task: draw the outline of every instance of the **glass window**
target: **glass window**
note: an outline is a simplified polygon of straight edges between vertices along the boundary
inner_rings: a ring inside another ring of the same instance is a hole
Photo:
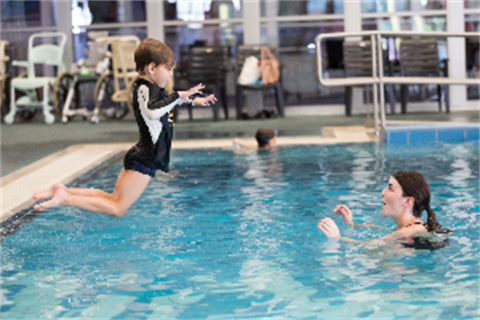
[[[54,10],[55,10],[53,1],[2,1],[0,2],[1,8],[1,28],[16,28],[31,27],[52,26],[56,25]]]
[[[294,48],[311,46],[314,44],[314,40],[317,35],[321,33],[338,32],[343,32],[344,29],[343,20],[326,20],[324,21],[298,22],[264,22],[261,26],[261,42],[264,43],[276,44],[277,42],[280,48]]]
[[[288,1],[266,0],[261,0],[261,16],[267,17],[278,16],[310,15],[333,14],[343,14],[344,10],[343,1],[327,0],[306,0]]]
[[[116,23],[141,22],[146,21],[145,0],[137,1],[100,1],[74,0],[72,3],[72,25],[83,25],[81,24],[76,24],[77,21],[89,24]]]
[[[169,0],[164,2],[164,10],[165,20],[169,21],[173,20],[192,21],[201,21],[211,19],[221,19],[242,18],[243,14],[241,4],[241,0],[198,0],[194,1],[188,0]]]
[[[363,13],[389,13],[411,11],[438,10],[446,10],[446,0],[397,0],[393,1],[385,0],[365,0],[361,2],[361,4]]]
[[[362,20],[362,30],[372,30],[395,31],[446,31],[446,16],[425,16],[397,17],[382,18],[370,18]]]
[[[480,53],[479,38],[466,38],[466,59],[467,77],[476,79],[480,78]],[[471,14],[469,15],[465,15],[465,32],[480,32],[480,14]],[[479,85],[474,85],[472,86],[467,86],[467,99],[480,99]]]
[[[467,9],[471,9],[480,8],[480,1],[476,0],[465,0],[464,3],[464,7]]]
[[[201,25],[194,24],[179,26],[165,26],[165,44],[170,47],[175,54],[177,60],[180,60],[180,53],[184,47],[195,46],[237,46],[243,44],[243,31],[242,24],[234,24],[227,23],[223,24]]]
[[[277,45],[279,48],[279,59],[282,66],[282,83],[286,96],[285,105],[301,105],[343,103],[343,88],[325,88],[320,86],[316,75],[317,65],[314,40],[317,35],[322,33],[337,32],[344,32],[344,27],[343,20],[337,20],[314,21],[298,22],[263,22],[261,25],[261,43]],[[322,44],[325,65],[325,69],[329,69],[325,74],[326,77],[336,77],[338,72],[332,69],[341,68],[342,50],[341,41],[332,41],[328,40],[326,44]],[[332,52],[330,61],[328,58],[330,55],[326,52]]]
[[[74,60],[78,62],[81,59],[86,59],[86,53],[89,49],[87,42],[92,40],[88,38],[88,32],[91,30],[86,30],[85,28],[81,28],[79,32],[73,34]],[[108,36],[118,36],[133,35],[137,36],[141,40],[147,38],[147,32],[146,28],[140,27],[134,28],[113,28],[109,29],[101,30],[96,29],[91,31],[97,32],[104,31],[108,32]]]

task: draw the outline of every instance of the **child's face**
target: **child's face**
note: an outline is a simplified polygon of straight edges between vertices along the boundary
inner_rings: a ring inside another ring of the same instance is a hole
[[[165,87],[167,83],[173,75],[173,66],[165,64],[154,66],[152,62],[148,67],[147,75],[149,79],[160,87],[163,88]]]

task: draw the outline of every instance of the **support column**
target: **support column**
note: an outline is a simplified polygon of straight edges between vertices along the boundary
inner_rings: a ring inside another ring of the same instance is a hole
[[[148,0],[146,3],[147,25],[147,37],[157,39],[163,42],[165,38],[163,22],[164,22],[164,9],[163,5],[164,5],[163,1],[157,1]]]
[[[344,0],[344,32],[357,32],[362,31],[361,14],[361,4],[360,0],[353,1],[351,0]],[[363,88],[357,87],[353,87],[351,98],[352,99],[351,110],[358,109],[363,106]],[[345,41],[357,41],[361,39],[350,38],[346,38]],[[349,103],[346,100],[345,103]]]
[[[254,44],[260,44],[261,40],[260,10],[260,0],[243,0],[242,4],[243,6],[243,13],[244,43],[245,45]],[[263,110],[263,93],[259,91],[247,91],[245,94],[245,99],[243,105],[243,112],[246,112],[250,117],[254,116]]]
[[[64,57],[63,57],[66,69],[69,71],[71,65],[74,61],[73,53],[72,30],[72,6],[71,1],[56,1],[57,7],[57,31],[66,33],[67,39],[64,49]]]
[[[266,35],[267,43],[278,47],[279,45],[279,41],[278,22],[276,21],[269,21],[271,22],[266,22]],[[265,11],[267,17],[276,17],[278,14],[278,7],[279,3],[275,1],[266,1],[265,4]]]
[[[243,0],[242,4],[243,6],[243,16],[244,22],[243,20],[244,36],[244,44],[259,44],[261,40],[260,37],[261,32],[260,21],[260,4],[259,0]]]
[[[449,77],[454,79],[457,78],[466,78],[466,47],[465,38],[447,38],[449,64],[448,69]],[[465,32],[464,9],[464,5],[463,1],[447,1],[447,32]],[[450,94],[449,94],[451,110],[460,109],[466,104],[467,100],[466,85],[450,85]]]

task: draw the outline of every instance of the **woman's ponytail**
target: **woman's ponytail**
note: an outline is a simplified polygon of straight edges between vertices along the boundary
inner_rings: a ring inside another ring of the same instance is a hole
[[[426,209],[428,218],[427,223],[427,231],[435,233],[449,233],[452,231],[444,228],[437,222],[436,218],[435,213],[432,208],[429,205]]]

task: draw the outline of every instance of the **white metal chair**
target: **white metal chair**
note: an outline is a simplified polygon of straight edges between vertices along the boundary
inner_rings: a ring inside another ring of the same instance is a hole
[[[53,87],[57,76],[65,70],[63,59],[64,48],[67,38],[65,33],[59,32],[53,32],[49,33],[37,33],[30,36],[28,43],[28,61],[13,61],[12,65],[27,68],[27,78],[22,78],[18,77],[11,80],[11,95],[10,110],[4,119],[5,123],[9,124],[13,123],[17,110],[17,106],[33,109],[42,106],[44,118],[47,124],[52,124],[55,118],[51,111],[52,107],[49,104],[49,88]],[[51,65],[56,67],[56,71],[55,76],[51,77],[47,76],[38,77],[35,73],[35,64]],[[45,44],[34,45],[35,38],[58,38],[58,45],[49,43]],[[43,88],[43,96],[42,101],[38,101],[36,91],[39,88]],[[15,100],[15,90],[19,90],[27,94]]]

